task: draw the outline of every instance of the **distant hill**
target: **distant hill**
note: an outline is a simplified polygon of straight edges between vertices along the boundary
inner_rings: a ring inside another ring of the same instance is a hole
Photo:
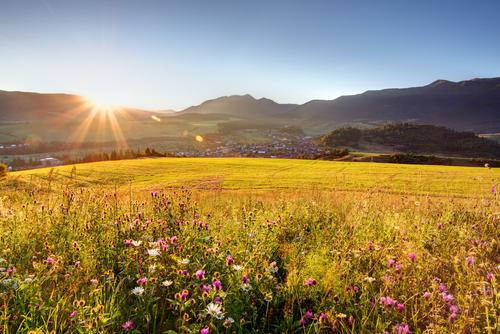
[[[299,105],[293,104],[280,104],[267,98],[256,99],[252,96],[248,94],[246,95],[237,95],[221,97],[216,99],[208,100],[197,106],[190,107],[180,112],[182,114],[188,113],[207,114],[222,114],[236,116],[240,118],[270,117],[273,118],[285,118],[287,113],[295,109]]]
[[[475,79],[467,81],[455,82],[443,80],[438,80],[426,86],[420,87],[397,89],[387,89],[371,91],[356,95],[340,97],[334,100],[315,100],[305,103],[294,110],[290,115],[300,121],[319,122],[330,122],[335,124],[350,123],[414,122],[441,125],[456,129],[477,132],[494,132],[500,130],[500,78],[493,78],[489,79]]]
[[[400,124],[393,124],[369,129],[359,129],[350,127],[342,128],[333,131],[329,134],[322,137],[320,141],[324,144],[331,147],[348,147],[356,149],[371,151],[397,152],[427,154],[437,154],[479,158],[500,158],[500,144],[494,141],[484,138],[479,137],[473,133],[457,131],[443,127],[430,125]]]

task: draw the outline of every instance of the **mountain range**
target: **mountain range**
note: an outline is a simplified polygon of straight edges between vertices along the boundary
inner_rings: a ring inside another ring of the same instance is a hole
[[[319,134],[328,132],[336,128],[347,125],[357,126],[365,128],[392,122],[404,122],[439,125],[478,133],[493,133],[500,132],[500,78],[483,78],[456,82],[444,80],[437,80],[428,85],[419,87],[372,90],[356,95],[342,96],[332,100],[312,100],[301,105],[293,104],[281,104],[266,98],[256,99],[250,95],[237,95],[220,97],[177,112],[156,112],[132,108],[123,108],[113,116],[121,126],[125,128],[125,137],[140,137],[142,132],[152,130],[156,136],[168,130],[170,135],[184,131],[207,131],[216,130],[214,125],[228,122],[257,123],[277,126],[292,125],[300,127],[307,133]],[[21,92],[0,91],[0,142],[31,133],[44,138],[31,128],[28,132],[19,131],[13,124],[33,124],[40,122],[54,129],[66,127],[65,132],[72,132],[71,126],[76,126],[92,114],[92,107],[82,96],[65,94],[45,94]],[[160,118],[164,122],[154,122]],[[149,124],[145,130],[144,123]],[[136,128],[140,122],[142,127]]]

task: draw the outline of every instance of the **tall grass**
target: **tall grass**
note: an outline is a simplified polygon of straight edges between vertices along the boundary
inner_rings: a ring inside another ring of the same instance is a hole
[[[149,191],[99,186],[78,187],[76,183],[53,181],[50,176],[45,181],[12,191],[7,182],[0,192],[0,326],[1,332],[111,333],[125,331],[137,333],[244,333],[248,332],[303,333],[481,333],[497,333],[500,328],[498,291],[499,261],[499,206],[494,195],[488,193],[481,199],[455,199],[374,193],[322,191],[198,191],[184,188]]]

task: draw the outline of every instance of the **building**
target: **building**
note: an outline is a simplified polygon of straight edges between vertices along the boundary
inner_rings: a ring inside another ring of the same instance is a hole
[[[60,160],[52,157],[50,157],[41,159],[40,160],[41,165],[45,167],[56,166],[62,165],[64,163]]]

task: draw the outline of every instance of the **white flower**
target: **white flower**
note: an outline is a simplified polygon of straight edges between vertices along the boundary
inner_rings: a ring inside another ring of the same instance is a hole
[[[96,279],[91,279],[90,282],[92,285],[98,285],[99,281]]]
[[[162,282],[162,285],[166,287],[167,287],[173,284],[173,281],[169,280],[166,280]]]
[[[155,249],[148,249],[147,252],[149,256],[151,256],[155,257],[160,255],[160,250],[157,248],[153,248]]]
[[[369,283],[371,283],[375,281],[376,279],[372,277],[365,277],[363,280]]]
[[[179,263],[185,265],[189,264],[190,262],[190,260],[186,258],[181,260],[180,259]]]
[[[206,310],[207,314],[219,320],[223,319],[224,318],[224,314],[222,311],[222,307],[220,304],[210,303],[207,306]]]
[[[149,272],[152,273],[156,272],[157,265],[155,264],[153,264],[149,266],[148,269]]]
[[[224,327],[228,328],[232,326],[232,324],[236,321],[233,318],[229,317],[224,321]]]
[[[244,268],[242,266],[238,265],[233,265],[232,269],[236,271],[240,271]]]
[[[133,246],[137,247],[141,245],[142,243],[142,241],[138,240],[139,241],[133,240],[131,242]]]
[[[131,290],[131,291],[133,294],[138,296],[143,295],[144,291],[145,291],[144,288],[143,288],[139,286],[136,287]]]
[[[277,266],[276,262],[273,262],[269,265],[268,270],[269,272],[273,274],[276,274],[279,270],[278,266]]]
[[[240,289],[244,292],[247,292],[251,290],[252,288],[252,286],[248,283],[243,283]]]

